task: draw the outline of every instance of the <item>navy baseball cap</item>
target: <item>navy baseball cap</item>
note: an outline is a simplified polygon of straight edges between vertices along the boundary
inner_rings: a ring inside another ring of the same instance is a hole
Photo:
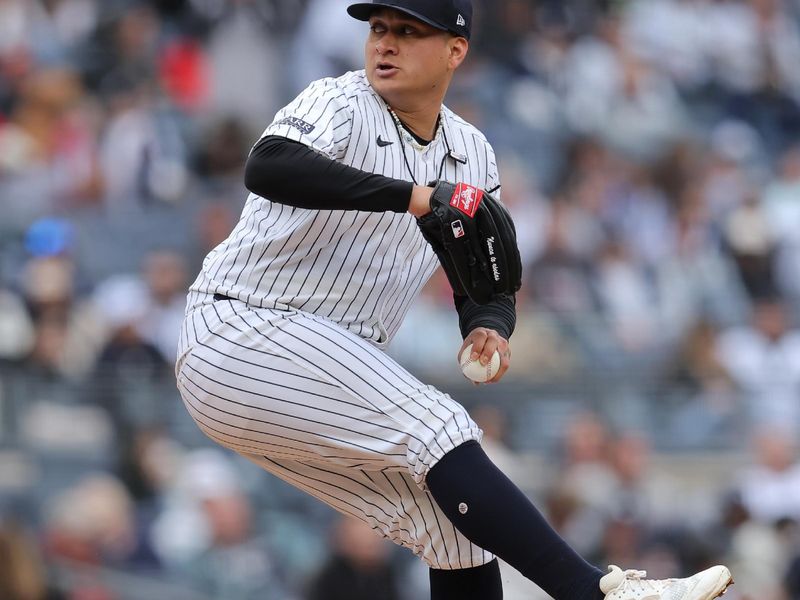
[[[471,0],[392,0],[380,1],[374,0],[370,2],[363,2],[350,5],[347,10],[352,17],[362,21],[368,21],[372,13],[378,8],[391,8],[405,13],[434,27],[468,39],[470,38],[473,13]]]

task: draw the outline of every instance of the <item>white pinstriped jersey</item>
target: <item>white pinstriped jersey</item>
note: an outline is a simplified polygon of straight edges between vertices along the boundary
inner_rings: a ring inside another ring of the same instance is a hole
[[[209,296],[218,293],[245,301],[254,307],[299,310],[319,315],[380,346],[387,345],[399,327],[409,306],[438,265],[436,256],[422,237],[412,215],[386,212],[308,210],[275,203],[251,193],[239,221],[230,236],[206,257],[201,273],[191,287],[188,311],[211,300]],[[443,106],[438,132],[429,146],[420,146],[403,130],[397,127],[384,101],[370,87],[363,70],[316,81],[277,114],[263,135],[279,135],[302,143],[333,159],[361,170],[424,185],[439,178],[451,181],[462,181],[486,190],[499,186],[494,151],[482,133]]]

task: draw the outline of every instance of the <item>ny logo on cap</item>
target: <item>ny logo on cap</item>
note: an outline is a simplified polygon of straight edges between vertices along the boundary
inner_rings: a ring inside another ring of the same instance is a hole
[[[460,14],[459,14],[457,18],[457,25],[460,26],[465,26],[466,24],[464,17]]]

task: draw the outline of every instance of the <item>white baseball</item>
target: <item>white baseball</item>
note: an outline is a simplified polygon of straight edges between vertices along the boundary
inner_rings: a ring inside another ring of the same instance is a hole
[[[470,357],[472,350],[472,344],[469,344],[463,351],[459,358],[459,364],[464,375],[469,379],[475,382],[485,382],[491,380],[499,371],[501,359],[499,353],[496,349],[489,362],[485,365],[482,365],[479,360],[471,360]]]

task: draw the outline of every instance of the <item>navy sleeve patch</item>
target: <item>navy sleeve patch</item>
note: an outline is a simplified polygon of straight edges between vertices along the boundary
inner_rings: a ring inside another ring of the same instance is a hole
[[[307,135],[311,133],[315,128],[315,126],[299,118],[295,117],[287,117],[275,123],[276,126],[283,125],[288,125],[298,130],[302,133]]]

